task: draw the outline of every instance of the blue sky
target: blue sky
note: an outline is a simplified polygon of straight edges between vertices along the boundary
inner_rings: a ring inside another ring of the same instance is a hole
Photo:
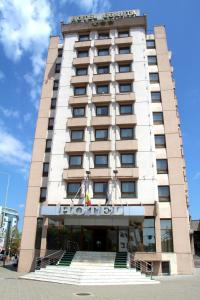
[[[148,14],[148,30],[152,30],[154,25],[162,24],[166,26],[169,49],[173,51],[172,61],[174,68],[174,77],[176,81],[176,92],[178,99],[187,169],[187,175],[189,187],[190,213],[194,219],[200,218],[200,201],[199,197],[200,171],[199,154],[200,150],[199,127],[200,95],[199,77],[200,61],[200,42],[199,35],[200,21],[199,16],[200,0],[170,0],[166,1],[154,0],[127,0],[121,1],[109,0],[0,0],[0,204],[4,201],[5,197],[8,173],[10,177],[10,184],[8,198],[8,206],[18,209],[20,216],[20,229],[22,222],[27,186],[29,165],[31,157],[32,145],[37,114],[37,110],[43,73],[43,68],[50,33],[54,35],[60,34],[60,21],[66,21],[70,15],[74,15],[110,11],[134,9],[140,9],[142,14]]]

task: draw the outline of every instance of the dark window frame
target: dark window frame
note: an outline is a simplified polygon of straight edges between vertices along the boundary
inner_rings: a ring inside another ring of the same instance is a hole
[[[120,115],[129,115],[133,114],[133,105],[131,104],[121,104],[120,103],[119,108]],[[127,112],[126,114],[126,112],[122,112],[122,110],[120,110],[124,107],[131,107],[131,112]]]
[[[51,151],[52,139],[46,139],[46,143],[45,150],[46,153],[50,153]],[[50,146],[49,148],[48,143],[49,141],[51,145]]]
[[[109,94],[110,90],[109,89],[109,84],[105,85],[97,85],[96,88],[96,93],[99,94]],[[101,93],[97,90],[100,88],[102,88],[105,87],[107,88],[107,91],[102,93]]]
[[[120,139],[123,140],[131,140],[135,139],[135,132],[134,127],[121,127],[120,130]],[[122,131],[127,129],[131,129],[132,131],[132,137],[123,137],[122,135]]]
[[[96,116],[108,116],[109,114],[109,105],[96,105]],[[99,108],[106,108],[107,109],[107,113],[105,114],[99,114],[98,111]]]
[[[94,181],[93,184],[93,197],[96,198],[105,198],[107,197],[108,189],[108,182],[104,181]],[[106,189],[105,190],[107,191],[99,192],[95,192],[95,188],[96,184],[102,184],[106,185]]]
[[[108,65],[102,66],[104,65],[100,66],[102,65],[98,66],[97,67],[97,74],[100,75],[105,74],[109,74],[110,72],[110,66]],[[105,69],[109,70],[107,71],[109,72],[101,72],[103,73],[99,72],[99,70],[100,68]]]
[[[158,194],[159,202],[170,202],[170,189],[169,185],[161,185],[159,186],[158,187]],[[162,188],[167,188],[168,192],[168,194],[169,195],[165,196],[160,195],[160,189]]]
[[[110,39],[110,33],[108,32],[99,32],[98,35],[98,39],[101,40],[106,39]]]
[[[81,169],[83,166],[83,155],[69,155],[69,169]],[[80,157],[81,159],[81,160],[80,164],[71,164],[71,161],[72,157]]]
[[[80,129],[81,130],[77,130],[73,129],[75,130],[71,130],[70,134],[70,138],[71,142],[77,142],[84,141],[84,130]],[[72,138],[73,134],[73,132],[82,132],[82,139],[74,139]]]
[[[40,187],[40,202],[42,202],[46,201],[47,193],[47,187]],[[44,194],[46,195],[43,195]]]
[[[155,55],[152,55],[148,56],[148,64],[149,66],[153,66],[157,65],[157,56]],[[150,59],[153,59],[151,62]],[[154,60],[155,58],[155,62]]]
[[[125,54],[123,55],[127,54],[130,54],[131,52],[130,46],[126,47],[128,46],[124,47],[118,47],[118,50],[119,54],[123,54],[121,55]],[[126,49],[127,51],[128,49],[127,53],[126,50],[124,54],[123,51]]]
[[[157,159],[156,162],[157,170],[157,174],[168,174],[168,163],[167,159]],[[165,161],[166,163],[166,168],[159,169],[158,166],[158,162],[161,161]]]
[[[137,195],[136,190],[136,181],[130,180],[124,180],[120,182],[121,188],[121,198],[136,198],[136,193]],[[123,184],[127,184],[128,183],[133,183],[134,185],[134,192],[123,192]]]
[[[84,68],[76,68],[76,76],[83,76],[88,75],[88,68],[86,67],[82,67]],[[80,70],[84,70],[87,72],[84,74],[78,74],[78,70],[79,72]]]
[[[77,53],[77,58],[80,58],[89,57],[89,50],[78,50]],[[82,54],[84,53],[87,55],[83,55],[82,57],[81,52]]]
[[[87,93],[87,86],[81,86],[83,87],[79,86],[81,87],[74,87],[74,96],[80,96],[88,94]],[[79,89],[83,89],[85,91],[82,93],[77,93],[78,88]]]
[[[161,218],[160,221],[160,228],[161,244],[161,251],[165,253],[173,253],[174,251],[173,238],[173,234],[172,219],[168,218]],[[163,233],[164,231],[166,236],[168,234],[171,239],[171,240],[170,244],[164,246],[170,247],[168,249],[164,248],[163,241]],[[162,228],[162,221],[169,221],[171,222],[170,226],[171,224],[170,228]]]
[[[108,128],[97,128],[99,129],[95,129],[95,141],[104,141],[108,140]],[[99,131],[103,131],[103,129],[106,133],[106,138],[97,138],[96,136],[96,132]]]
[[[90,34],[79,34],[79,41],[78,39],[79,42],[90,41]],[[86,38],[85,39],[85,37],[86,37]]]
[[[58,55],[56,56],[61,57],[62,57],[63,52],[63,48],[58,48]]]
[[[54,124],[54,118],[49,118],[48,121],[48,130],[53,130]]]
[[[147,49],[155,49],[156,47],[155,42],[156,41],[152,39],[148,39],[147,41],[146,39],[146,45]],[[149,44],[147,43],[151,42],[152,43],[153,41],[153,46],[149,46]]]
[[[164,119],[163,112],[153,112],[153,124],[156,125],[160,125],[164,124]],[[156,119],[155,120],[155,116],[160,116],[158,115],[162,116],[162,118]]]
[[[159,80],[159,76],[158,72],[153,72],[149,73],[149,77],[150,83],[153,83],[151,84],[155,83],[159,83],[160,81]],[[151,76],[154,76],[152,75],[156,75],[157,79],[154,79],[152,80]]]
[[[75,193],[73,192],[69,192],[69,185],[74,184],[78,184],[79,186],[79,190],[81,186],[81,182],[79,181],[74,182],[76,181],[73,182],[73,181],[70,182],[68,182],[67,185],[67,199],[68,197],[69,196],[74,197],[75,195],[79,196],[81,191],[79,191],[78,195],[76,191]]]
[[[122,31],[118,31],[118,38],[123,38],[130,37],[130,31],[128,30],[124,30]]]
[[[107,154],[95,154],[94,157],[94,167],[97,168],[108,168],[109,164],[109,155]],[[107,161],[107,163],[105,164],[97,164],[96,161],[96,157],[98,157],[99,156],[105,156]]]
[[[155,148],[166,148],[166,139],[164,134],[157,134],[154,136],[155,140]],[[156,138],[164,138],[164,143],[160,144],[162,143],[156,143]]]
[[[80,106],[82,107],[74,106],[76,107],[72,107],[72,112],[73,118],[81,118],[85,117],[85,106]],[[75,112],[76,109],[83,109],[83,114],[79,115],[76,115]]]
[[[55,73],[60,73],[61,69],[61,63],[56,63],[55,68]]]
[[[48,162],[44,162],[43,164],[43,168],[42,175],[44,177],[48,177],[49,169],[49,163]],[[48,168],[47,169],[47,170],[44,169]]]
[[[53,97],[55,98],[51,98],[51,107],[49,108],[54,109],[56,108],[56,106],[57,98]]]
[[[129,168],[130,167],[135,168],[136,166],[136,153],[134,152],[135,153],[131,152],[127,152],[123,153],[120,153],[120,159],[121,167]],[[133,163],[123,163],[122,158],[123,155],[133,155]]]
[[[160,103],[161,101],[161,92],[159,91],[152,91],[151,94],[151,102],[154,103]],[[159,97],[153,97],[153,95],[159,95]]]
[[[130,93],[134,90],[133,89],[132,83],[119,83],[119,93]],[[126,87],[130,86],[130,90],[126,91],[122,91],[122,87],[124,86],[128,86]]]
[[[119,69],[119,73],[127,73],[132,72],[132,68],[131,64],[119,64]],[[128,67],[129,68],[128,71],[121,71],[120,68],[124,68],[122,67]]]
[[[108,48],[101,48],[99,49],[98,50],[98,56],[109,56],[110,54],[110,49]],[[100,52],[103,52],[101,51],[106,51],[107,54],[100,54]]]
[[[54,91],[58,90],[59,86],[59,80],[54,80],[53,85],[53,89]]]

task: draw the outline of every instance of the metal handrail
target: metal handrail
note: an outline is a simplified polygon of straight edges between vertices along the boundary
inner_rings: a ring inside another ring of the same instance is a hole
[[[153,271],[153,264],[152,262],[148,262],[143,260],[135,259],[134,254],[130,254],[130,267],[133,268],[134,268],[142,273],[146,274],[146,275],[150,276],[151,280],[152,279]]]
[[[64,252],[63,250],[58,250],[46,256],[42,257],[37,257],[35,260],[35,270],[41,270],[39,269],[44,268],[49,265],[56,265],[58,261],[59,261],[62,256]]]

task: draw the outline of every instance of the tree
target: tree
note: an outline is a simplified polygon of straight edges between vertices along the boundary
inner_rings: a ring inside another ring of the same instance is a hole
[[[11,231],[10,238],[8,244],[9,251],[11,255],[14,254],[19,254],[19,251],[21,239],[21,232],[20,234],[17,228],[13,228]]]

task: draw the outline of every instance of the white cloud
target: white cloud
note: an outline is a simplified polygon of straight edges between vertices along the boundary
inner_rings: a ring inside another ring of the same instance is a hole
[[[0,81],[4,80],[5,76],[3,72],[3,71],[0,70]]]
[[[31,120],[32,114],[31,113],[27,113],[23,116],[24,122],[29,122]]]
[[[34,77],[30,74],[25,74],[24,77],[25,81],[29,84],[30,88],[30,95],[31,101],[37,110],[39,103],[39,98],[41,91],[41,80],[38,78]]]
[[[20,114],[19,111],[5,108],[4,109],[1,105],[0,107],[0,113],[1,113],[5,116],[3,117],[10,118],[8,117],[15,118],[19,118]]]
[[[111,4],[109,0],[61,0],[61,3],[64,4],[74,4],[80,8],[82,10],[87,12],[96,13],[104,12],[108,11],[111,7]]]
[[[24,208],[24,203],[21,203],[17,206],[20,208]]]

